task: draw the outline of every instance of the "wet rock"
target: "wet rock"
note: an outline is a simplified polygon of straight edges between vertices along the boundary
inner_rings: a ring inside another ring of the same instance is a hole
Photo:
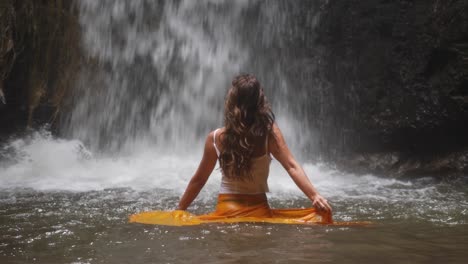
[[[323,153],[331,159],[354,160],[363,168],[366,162],[369,171],[386,171],[397,175],[462,172],[467,169],[463,162],[465,156],[445,153],[464,153],[468,148],[468,73],[468,2],[463,0],[441,1],[388,1],[352,1],[331,1],[324,5],[319,25],[316,30],[317,38],[315,44],[321,46],[321,59],[324,63],[320,74],[326,102],[318,116],[317,126],[321,128]],[[401,153],[397,164],[393,164],[393,159],[388,160],[388,153]]]
[[[366,173],[370,173],[378,175],[386,175],[399,178],[416,177],[430,177],[442,178],[454,176],[466,176],[468,172],[468,151],[458,151],[451,153],[447,153],[423,157],[394,152],[390,153],[385,152],[377,153],[368,153],[351,155],[338,162],[340,168],[349,171],[360,174]]]
[[[46,123],[55,123],[66,104],[67,95],[70,91],[81,60],[79,44],[79,27],[73,8],[72,1],[58,0],[43,1],[25,0],[2,0],[0,6],[0,135],[5,136],[28,127],[36,127]]]
[[[4,93],[2,88],[0,86],[0,104],[1,104],[5,105],[6,103],[6,101]]]

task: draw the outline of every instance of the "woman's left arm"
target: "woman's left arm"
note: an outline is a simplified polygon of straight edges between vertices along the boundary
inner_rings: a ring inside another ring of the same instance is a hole
[[[328,213],[332,213],[332,209],[327,200],[322,197],[315,188],[312,184],[302,168],[295,159],[291,153],[285,141],[281,131],[275,122],[273,126],[272,132],[269,138],[269,148],[271,153],[282,165],[296,184],[303,192],[312,202],[314,207],[315,207],[320,211],[324,211]]]
[[[214,168],[216,164],[217,160],[217,154],[213,144],[213,130],[207,137],[205,143],[203,156],[198,168],[189,183],[180,201],[177,210],[186,210],[197,196],[203,187],[206,183]]]

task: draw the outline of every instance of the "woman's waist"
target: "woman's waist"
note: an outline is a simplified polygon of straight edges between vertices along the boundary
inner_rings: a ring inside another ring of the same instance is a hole
[[[261,177],[255,176],[250,179],[240,180],[242,179],[235,179],[227,177],[223,175],[221,182],[220,189],[220,193],[235,194],[259,194],[269,192],[269,189],[267,181],[268,175]]]
[[[218,196],[218,203],[226,203],[233,202],[239,204],[247,205],[252,206],[250,205],[262,204],[267,203],[267,197],[265,193],[248,194],[240,193],[220,193]]]
[[[244,185],[228,184],[222,183],[220,187],[219,194],[248,195],[260,195],[269,192],[268,184],[267,183],[255,185]]]

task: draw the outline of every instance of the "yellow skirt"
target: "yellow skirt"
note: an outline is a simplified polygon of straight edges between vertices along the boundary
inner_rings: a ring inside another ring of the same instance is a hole
[[[227,223],[250,222],[256,222],[286,224],[332,224],[333,222],[331,213],[318,212],[315,208],[297,209],[270,209],[267,199],[265,194],[252,195],[244,194],[219,194],[216,209],[214,212],[204,215],[195,215],[188,212],[180,210],[168,211],[154,211],[138,213],[130,216],[129,222],[136,223],[175,226],[197,225],[205,223]]]

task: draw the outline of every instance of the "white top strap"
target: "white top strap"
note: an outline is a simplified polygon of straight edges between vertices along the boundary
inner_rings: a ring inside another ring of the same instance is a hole
[[[216,134],[219,129],[217,129],[214,131],[213,138],[213,144],[216,151],[218,157],[220,156],[220,152],[216,145]]]

